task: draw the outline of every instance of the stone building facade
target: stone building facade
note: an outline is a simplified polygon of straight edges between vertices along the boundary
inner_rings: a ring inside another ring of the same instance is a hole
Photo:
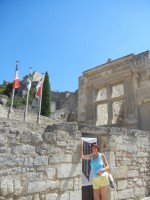
[[[113,61],[109,59],[107,63],[104,64],[83,72],[83,75],[79,78],[78,101],[78,120],[80,124],[89,124],[98,126],[100,125],[104,125],[134,128],[145,130],[150,130],[150,125],[149,121],[150,117],[150,52],[146,51],[137,55],[131,54]]]

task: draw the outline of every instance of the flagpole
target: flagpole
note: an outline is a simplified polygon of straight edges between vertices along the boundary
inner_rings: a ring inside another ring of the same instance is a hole
[[[15,88],[13,88],[13,91],[11,100],[11,104],[8,114],[8,118],[11,119],[11,115],[13,110],[13,104],[14,98]],[[16,61],[16,69],[18,69],[18,65],[19,61]]]
[[[27,121],[27,115],[28,109],[28,105],[29,93],[29,88],[27,91],[27,95],[26,106],[24,118],[24,121]]]
[[[41,109],[42,95],[43,84],[42,83],[41,92],[41,96],[39,98],[39,111],[38,116],[37,123],[40,124],[40,117]]]
[[[15,90],[14,88],[13,91],[11,100],[11,104],[8,115],[8,118],[11,119],[11,114],[13,110],[13,103]]]
[[[26,107],[24,117],[24,121],[27,121],[28,108],[28,104],[29,94],[30,88],[28,86],[27,94]],[[32,76],[32,68],[30,66],[30,73]],[[31,82],[32,84],[32,81]]]

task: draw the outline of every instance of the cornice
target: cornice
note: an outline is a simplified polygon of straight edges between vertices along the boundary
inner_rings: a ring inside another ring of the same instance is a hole
[[[112,71],[112,69],[120,66],[125,65],[134,58],[134,54],[130,54],[130,55],[123,57],[113,61],[111,61],[108,63],[103,64],[89,70],[83,72],[83,75],[87,77],[94,75],[98,73],[100,73],[111,69]]]
[[[121,58],[114,60],[111,61],[106,63],[93,68],[89,70],[83,72],[83,76],[88,77],[96,75],[96,74],[110,70],[112,70],[118,67],[125,65],[130,65],[130,69],[131,67],[132,71],[134,71],[142,69],[143,67],[150,68],[150,50],[146,51],[136,55],[132,54],[130,54]]]

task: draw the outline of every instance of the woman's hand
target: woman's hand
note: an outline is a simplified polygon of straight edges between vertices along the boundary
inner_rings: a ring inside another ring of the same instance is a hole
[[[103,170],[99,170],[97,173],[98,175],[102,175],[102,174],[104,171]]]

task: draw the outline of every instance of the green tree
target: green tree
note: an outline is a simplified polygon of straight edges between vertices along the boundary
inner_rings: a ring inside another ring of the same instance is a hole
[[[12,92],[13,82],[12,83],[8,83],[7,86],[6,85],[4,92],[3,90],[3,94],[8,96],[9,97],[10,97]]]
[[[41,111],[41,115],[49,117],[51,112],[51,94],[50,85],[48,72],[46,71],[44,80],[43,84],[42,97]]]

